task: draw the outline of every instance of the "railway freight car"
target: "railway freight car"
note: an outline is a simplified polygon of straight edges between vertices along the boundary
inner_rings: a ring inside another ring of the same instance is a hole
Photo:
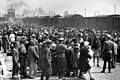
[[[120,21],[120,15],[100,15],[102,16],[90,17],[86,17],[86,24],[87,28],[90,28],[100,30],[104,30],[115,31],[119,31]]]
[[[45,26],[49,27],[54,26],[58,28],[63,28],[72,27],[83,28],[92,29],[101,30],[105,30],[114,31],[112,30],[116,31],[120,31],[120,27],[119,29],[120,23],[120,15],[104,15],[92,17],[84,17],[78,14],[73,14],[75,15],[68,15],[64,17],[59,15],[54,16],[50,17],[52,16],[37,17],[33,17],[25,18],[23,20],[24,23],[29,24],[35,23],[41,26]]]
[[[120,23],[120,15],[105,15],[93,17],[79,17],[81,16],[77,17],[73,17],[74,15],[70,17],[59,18],[59,21],[57,27],[64,27],[62,28],[67,27],[74,27],[81,28],[92,29],[101,30],[105,30],[114,31],[112,30],[116,31],[120,31],[120,27],[119,29]]]

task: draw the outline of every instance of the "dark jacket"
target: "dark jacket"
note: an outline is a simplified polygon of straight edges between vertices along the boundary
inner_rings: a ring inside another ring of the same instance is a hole
[[[112,54],[113,53],[114,45],[113,41],[109,40],[105,41],[105,43],[103,44],[103,48],[102,51],[104,55],[108,55],[105,53],[109,53]]]
[[[78,62],[78,69],[82,72],[87,72],[91,67],[89,64],[89,59],[91,59],[91,55],[88,54],[88,50],[87,47],[82,47],[80,51],[80,56]]]
[[[14,48],[11,52],[12,54],[13,63],[14,62],[18,62],[19,58],[19,51],[18,50]]]
[[[51,61],[52,57],[51,59],[51,54],[50,50],[46,47],[43,49],[42,62],[42,73],[44,74],[48,74],[46,73],[51,74],[52,70],[51,65]]]
[[[21,44],[19,51],[20,54],[19,55],[20,59],[25,58],[26,58],[27,53],[25,52],[27,52],[24,44]]]
[[[39,57],[36,51],[34,46],[29,46],[28,51],[28,61],[36,61]]]
[[[110,40],[106,40],[108,41],[105,41],[104,45],[103,43],[102,55],[103,60],[108,60],[112,58],[112,55],[114,51],[114,42]]]

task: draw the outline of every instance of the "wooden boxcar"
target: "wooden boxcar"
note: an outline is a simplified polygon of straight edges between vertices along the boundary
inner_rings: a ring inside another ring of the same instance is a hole
[[[120,15],[106,15],[91,17],[84,17],[80,15],[76,14],[74,15],[69,15],[64,17],[60,16],[56,15],[58,16],[49,17],[51,16],[34,17],[31,17],[23,18],[23,22],[26,24],[30,24],[34,23],[39,25],[42,26],[50,27],[53,26],[60,28],[73,27],[82,28],[86,28],[100,30],[105,30],[114,31],[112,30],[116,31],[120,31],[120,27],[119,29],[120,23]]]

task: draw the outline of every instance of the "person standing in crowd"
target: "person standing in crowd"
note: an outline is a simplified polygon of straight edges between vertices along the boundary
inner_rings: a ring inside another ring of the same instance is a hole
[[[113,52],[112,57],[112,62],[111,67],[114,68],[116,67],[116,63],[118,51],[118,45],[114,42]]]
[[[35,44],[34,40],[31,40],[30,43],[30,45],[27,52],[28,52],[28,57],[27,55],[28,59],[27,57],[29,68],[29,73],[28,77],[31,79],[34,79],[35,70],[35,66],[36,62],[39,57],[35,49]]]
[[[41,80],[45,80],[43,79],[45,75],[46,76],[46,80],[49,80],[50,74],[52,73],[51,62],[51,58],[52,60],[51,56],[50,47],[51,42],[52,41],[49,40],[45,41],[44,46],[42,58],[42,69]]]
[[[101,46],[101,50],[102,50],[104,43],[106,40],[106,34],[103,32],[102,31],[100,38]]]
[[[83,39],[84,41],[88,41],[89,36],[85,30],[83,33]]]
[[[27,41],[23,38],[21,41],[21,43],[19,51],[19,56],[20,68],[20,72],[21,78],[23,78],[27,77],[26,74],[26,68],[27,64],[26,66],[27,56],[27,52],[25,46],[25,41]]]
[[[39,57],[38,62],[38,69],[39,71],[42,67],[42,59],[43,49],[44,49],[42,40],[38,40],[38,53]]]
[[[16,37],[14,33],[12,31],[9,37],[12,44],[15,40],[15,36]]]
[[[38,44],[38,39],[37,41],[36,36],[37,35],[33,34],[32,34],[31,38],[32,36],[31,40],[34,40],[35,44]]]
[[[117,42],[118,48],[117,60],[117,62],[120,62],[120,37],[119,37]]]
[[[38,40],[36,39],[36,35],[34,34],[32,34],[32,38],[31,41],[32,39],[35,43],[35,46],[34,46],[37,53],[39,56],[38,44]],[[36,63],[35,72],[37,69],[37,62],[38,64],[37,60]]]
[[[108,70],[110,74],[111,72],[111,64],[113,51],[114,47],[113,49],[114,45],[113,41],[111,41],[111,37],[112,38],[110,34],[107,34],[106,37],[107,40],[104,42],[102,52],[104,62],[102,71],[100,72],[103,73],[104,73],[106,68],[106,64],[108,61]]]
[[[63,44],[64,40],[64,38],[59,38],[59,43],[56,47],[56,53],[58,64],[59,73],[58,71],[59,77],[59,79],[63,79],[63,75],[66,69],[66,64],[65,53],[67,49],[65,45]]]
[[[77,41],[77,39],[74,39],[73,49],[72,52],[71,59],[73,71],[73,75],[71,76],[77,77],[78,75],[78,65],[77,65],[79,57],[80,51],[80,45]]]
[[[15,35],[11,30],[9,37],[10,42],[10,46],[12,46],[15,41]]]
[[[100,56],[101,46],[100,47],[101,43],[100,45],[100,40],[98,36],[96,34],[94,40],[93,38],[93,43],[92,48],[94,52],[93,57],[93,64],[95,67],[95,60],[97,57],[97,67],[101,67],[99,65],[99,60]]]
[[[52,75],[57,75],[58,71],[58,67],[56,54],[56,44],[55,43],[52,43],[51,47],[52,46],[51,50],[52,62]]]
[[[96,79],[92,78],[91,73],[90,71],[91,67],[89,63],[90,58],[91,59],[93,52],[91,49],[91,46],[89,46],[89,42],[85,41],[84,43],[83,41],[83,46],[81,46],[81,48],[78,62],[78,69],[80,70],[79,77],[81,79],[85,79],[84,75],[87,71],[89,73],[90,79],[90,80],[94,80]]]
[[[18,44],[19,43],[15,42],[14,41],[13,46],[11,46],[12,59],[13,63],[13,69],[12,78],[17,78],[18,76],[18,72],[19,66],[18,65],[19,61],[18,63],[19,59],[19,57]]]
[[[4,32],[2,37],[2,41],[3,45],[4,53],[6,53],[7,47],[9,42],[7,34]]]
[[[118,37],[117,38],[117,33],[114,32],[113,35],[113,40],[116,44],[117,43]]]
[[[68,77],[72,76],[71,75],[70,73],[72,70],[72,64],[71,59],[72,55],[71,57],[72,53],[73,50],[71,44],[70,46],[70,41],[66,40],[68,41],[65,42],[67,46],[67,50],[65,54],[66,60],[66,72],[65,76]]]
[[[0,49],[1,51],[2,43],[2,34],[0,32]]]

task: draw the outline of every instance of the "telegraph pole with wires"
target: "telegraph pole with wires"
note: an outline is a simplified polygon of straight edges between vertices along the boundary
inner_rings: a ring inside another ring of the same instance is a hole
[[[85,7],[85,18],[86,16],[86,11],[87,9]]]
[[[116,14],[116,5],[114,5],[114,14]]]
[[[87,30],[87,19],[86,15],[87,11],[86,13],[87,9],[85,7],[84,11],[85,9],[85,27]]]

